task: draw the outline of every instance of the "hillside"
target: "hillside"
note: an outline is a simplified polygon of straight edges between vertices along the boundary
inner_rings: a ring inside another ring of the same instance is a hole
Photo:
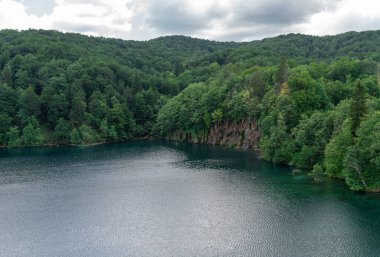
[[[344,179],[353,190],[380,191],[380,116],[380,92],[378,75],[380,56],[380,31],[350,32],[334,36],[320,37],[292,34],[246,43],[218,42],[179,36],[163,37],[143,42],[91,37],[70,33],[39,30],[18,31],[4,30],[0,32],[0,145],[9,147],[51,144],[83,144],[117,141],[140,137],[151,136],[171,138],[175,134],[185,135],[184,139],[194,142],[203,142],[212,129],[220,131],[217,127],[249,120],[257,125],[258,145],[263,158],[274,163],[292,164],[296,167],[311,170],[316,177],[324,175]],[[243,130],[235,133],[234,138],[244,137]]]

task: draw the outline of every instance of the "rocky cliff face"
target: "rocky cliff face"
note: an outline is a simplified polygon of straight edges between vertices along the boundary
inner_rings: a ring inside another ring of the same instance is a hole
[[[194,143],[204,143],[216,145],[220,145],[240,148],[249,149],[258,149],[258,143],[260,136],[257,122],[254,120],[244,120],[239,122],[224,122],[216,124],[208,131],[204,131],[188,132],[178,131],[174,133],[165,139],[177,141],[184,141]]]

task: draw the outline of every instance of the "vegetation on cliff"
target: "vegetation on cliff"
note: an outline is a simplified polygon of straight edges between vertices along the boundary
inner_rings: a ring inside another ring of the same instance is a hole
[[[248,43],[223,43],[178,36],[160,38],[144,42],[97,38],[51,31],[33,30],[21,32],[3,29],[0,33],[0,146],[21,146],[51,144],[82,144],[122,140],[150,135],[165,136],[181,131],[204,135],[216,124],[223,122],[237,122],[248,119],[257,121],[260,131],[260,150],[263,158],[276,163],[289,164],[345,180],[350,188],[356,190],[376,191],[380,189],[380,91],[378,74],[380,57],[380,30],[359,33],[351,32],[335,36],[319,37],[292,34]]]

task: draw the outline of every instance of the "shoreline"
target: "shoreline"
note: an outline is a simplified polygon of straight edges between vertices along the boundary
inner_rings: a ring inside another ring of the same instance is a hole
[[[29,146],[21,146],[11,147],[0,145],[0,149],[16,149],[27,148],[50,147],[79,147],[77,148],[83,147],[87,147],[103,145],[111,144],[116,143],[121,143],[131,141],[141,141],[156,140],[160,140],[170,142],[175,142],[186,143],[194,145],[200,145],[200,143],[188,142],[189,141],[168,140],[162,137],[161,139],[153,138],[150,136],[143,137],[135,138],[124,140],[115,141],[109,142],[99,142],[84,144],[62,144],[64,145],[56,144],[31,145]],[[256,148],[231,147],[225,145],[217,144],[201,143],[204,145],[210,145],[219,146],[225,148],[241,150],[250,151],[254,152],[256,156],[259,160],[268,162],[260,157],[260,149]],[[375,194],[380,194],[380,188],[375,189],[370,189],[356,193]],[[290,168],[293,166],[287,164],[282,164]],[[311,174],[311,171],[306,171],[310,174]],[[354,191],[348,188],[346,188],[350,191]]]
[[[28,145],[12,146],[8,146],[0,145],[0,149],[8,149],[25,148],[29,148],[48,147],[87,147],[101,145],[116,143],[118,143],[130,141],[151,140],[152,140],[152,137],[148,136],[144,136],[146,137],[141,137],[128,139],[115,141],[96,142],[92,143],[78,144],[57,144],[51,143],[35,145]]]

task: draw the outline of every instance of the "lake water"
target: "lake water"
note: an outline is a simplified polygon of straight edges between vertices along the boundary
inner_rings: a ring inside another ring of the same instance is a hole
[[[127,143],[78,148],[44,148],[0,149],[0,256],[9,257],[36,256],[40,257],[65,256],[91,257],[104,256],[313,256],[380,256],[380,197],[376,195],[357,194],[349,191],[340,181],[316,182],[305,174],[293,174],[289,168],[276,166],[256,159],[254,152],[213,146],[149,142],[133,142]]]

